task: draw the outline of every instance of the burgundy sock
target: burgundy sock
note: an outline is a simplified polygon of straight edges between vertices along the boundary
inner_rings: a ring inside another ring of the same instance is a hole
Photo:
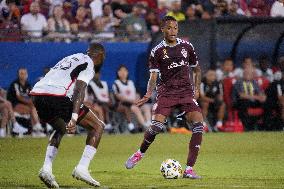
[[[140,147],[140,149],[141,153],[145,153],[149,147],[155,139],[156,135],[160,133],[163,129],[163,123],[156,121],[153,120],[152,123],[151,127],[150,125],[149,127],[145,132],[143,141]]]
[[[187,165],[193,167],[197,159],[198,154],[202,140],[203,126],[204,125],[200,122],[196,123],[194,123],[193,126],[192,132],[193,132],[189,145],[189,150],[188,154]]]

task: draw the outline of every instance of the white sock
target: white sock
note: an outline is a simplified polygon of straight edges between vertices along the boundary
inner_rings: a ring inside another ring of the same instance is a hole
[[[41,124],[39,122],[34,125],[33,126],[33,130],[36,131],[41,131],[43,129]]]
[[[94,146],[86,145],[80,161],[79,162],[78,166],[76,167],[80,167],[83,168],[88,169],[90,162],[93,158],[96,152],[96,148],[92,147]]]
[[[193,168],[190,166],[186,166],[186,170],[189,170]]]
[[[49,171],[53,172],[52,171],[52,163],[57,154],[58,150],[56,147],[48,145],[46,152],[45,160],[44,162],[43,169]]]
[[[6,129],[4,128],[0,128],[0,137],[5,137],[6,135]]]

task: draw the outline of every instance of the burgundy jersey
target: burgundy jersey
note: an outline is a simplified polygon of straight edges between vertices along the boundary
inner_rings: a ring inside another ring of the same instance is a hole
[[[150,72],[159,72],[160,81],[157,86],[157,97],[166,96],[182,97],[187,96],[194,97],[194,85],[190,75],[190,67],[194,67],[198,65],[198,61],[193,45],[190,43],[181,39],[177,38],[177,44],[174,46],[170,46],[166,44],[165,40],[164,40],[154,48],[152,49],[151,54],[149,60],[149,64]]]

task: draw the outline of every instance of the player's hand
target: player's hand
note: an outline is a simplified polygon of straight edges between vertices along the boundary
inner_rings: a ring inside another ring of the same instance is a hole
[[[135,102],[135,105],[139,107],[140,106],[141,106],[149,100],[151,98],[148,96],[144,95],[142,98]]]
[[[71,119],[67,125],[66,128],[67,133],[70,134],[74,134],[76,130],[76,121],[75,120],[71,118]]]
[[[195,88],[194,100],[195,98],[197,100],[198,99],[200,95],[199,90],[198,88]]]

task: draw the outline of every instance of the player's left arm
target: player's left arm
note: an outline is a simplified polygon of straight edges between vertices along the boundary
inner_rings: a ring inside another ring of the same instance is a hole
[[[201,68],[199,64],[193,68],[194,75],[195,75],[194,79],[195,91],[195,99],[198,99],[199,98],[199,94],[201,81]]]

